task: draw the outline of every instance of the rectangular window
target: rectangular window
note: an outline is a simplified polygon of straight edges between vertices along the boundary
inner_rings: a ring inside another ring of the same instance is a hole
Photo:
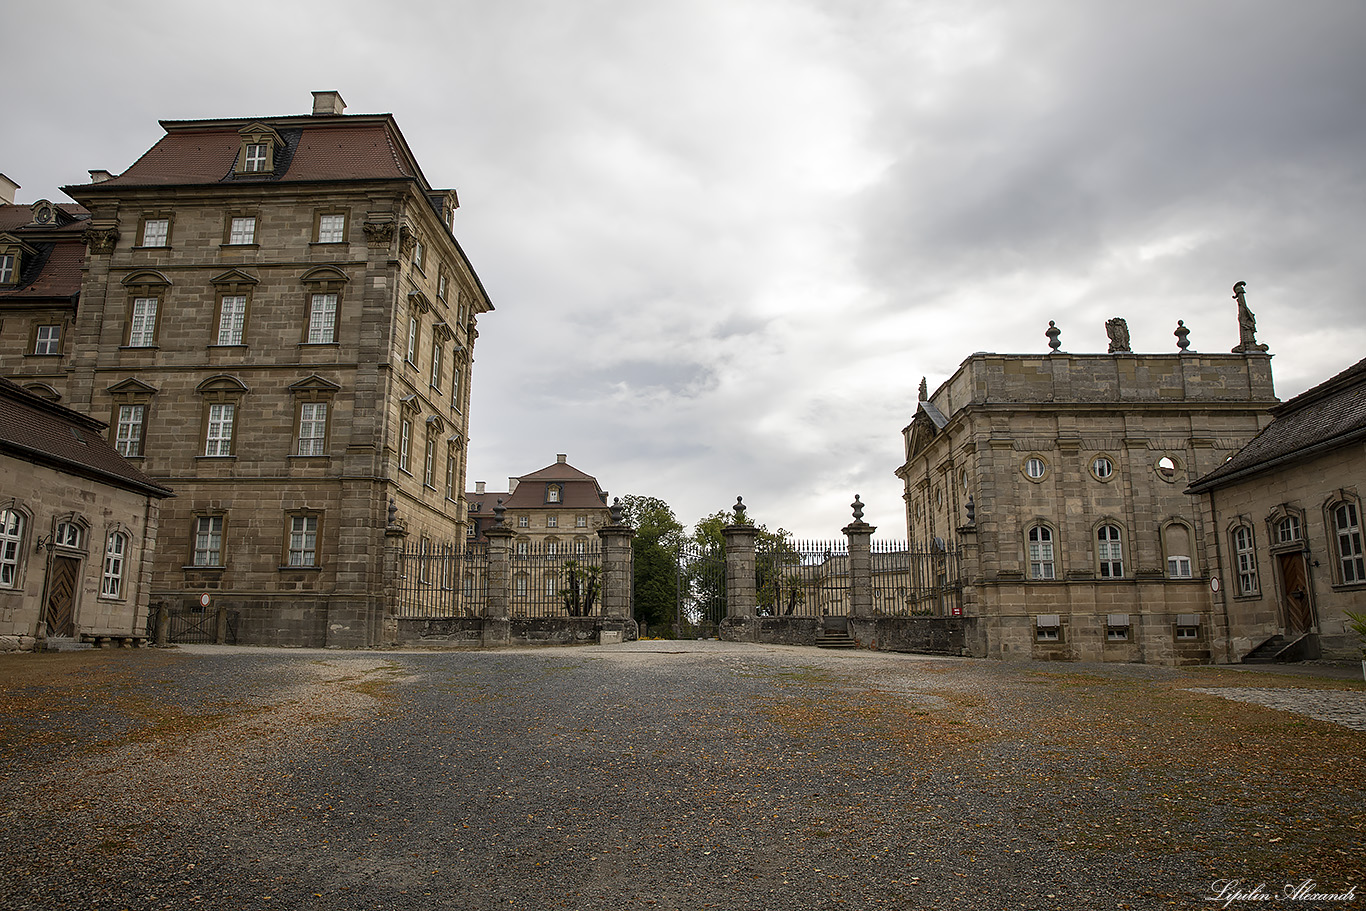
[[[145,405],[121,405],[119,408],[116,433],[116,450],[125,457],[141,457],[143,453],[143,438]]]
[[[143,228],[142,247],[167,247],[169,232],[169,219],[165,218],[146,219]]]
[[[462,407],[461,397],[462,379],[461,371],[458,359],[453,369],[452,392],[451,405],[452,409],[459,411]]]
[[[1199,638],[1199,628],[1195,626],[1179,626],[1176,630],[1176,634],[1175,638],[1179,640],[1193,640]]]
[[[318,243],[342,243],[345,238],[345,215],[339,214],[324,214],[319,217]]]
[[[529,527],[529,517],[524,515],[518,517],[517,522],[519,527],[524,528]]]
[[[415,241],[412,262],[419,270],[423,269],[425,262],[425,245],[420,241]]]
[[[441,378],[443,349],[439,341],[434,341],[432,349],[432,365],[430,382],[430,386],[439,393],[439,386]]]
[[[194,566],[222,566],[222,558],[223,516],[200,516],[196,522]]]
[[[34,355],[57,355],[61,353],[60,337],[61,331],[61,325],[39,325],[36,330],[34,349]]]
[[[205,455],[212,457],[223,457],[231,455],[235,413],[235,405],[231,403],[210,405],[208,425],[206,435]]]
[[[1335,539],[1342,584],[1354,584],[1366,581],[1366,557],[1363,553],[1363,542],[1357,505],[1353,502],[1338,504],[1333,511]]]
[[[0,284],[13,284],[16,280],[16,254],[0,254]]]
[[[308,336],[308,344],[327,344],[335,342],[335,326],[338,295],[334,293],[313,294],[311,299]]]
[[[444,273],[439,275],[438,282],[438,289],[437,294],[439,299],[446,300],[447,279]]]
[[[405,360],[411,364],[416,364],[416,353],[418,341],[419,327],[419,322],[416,315],[410,315]]]
[[[552,515],[547,517],[547,527],[558,527],[558,516]]]
[[[290,537],[288,561],[290,566],[317,566],[316,547],[318,520],[316,516],[296,516],[291,518]]]
[[[244,170],[248,172],[263,172],[266,167],[268,155],[267,145],[263,143],[253,143],[246,146],[244,164]]]
[[[137,298],[134,302],[130,325],[128,347],[150,347],[155,345],[155,338],[158,303],[158,298]]]
[[[424,456],[424,471],[423,480],[424,486],[435,488],[434,479],[435,441],[429,433],[426,442]]]
[[[221,298],[219,324],[216,344],[220,346],[237,346],[243,344],[243,335],[247,302],[246,295],[228,295]]]
[[[18,584],[20,561],[22,550],[24,523],[24,516],[15,509],[0,510],[0,588],[15,588]]]
[[[411,421],[407,419],[401,420],[400,447],[399,455],[400,461],[400,467],[403,471],[408,472],[410,464],[409,459],[410,454],[411,432]]]
[[[456,474],[457,460],[454,446],[448,448],[448,453],[446,463],[446,498],[452,500],[456,499]]]
[[[577,528],[586,528],[588,523],[587,516],[580,515],[575,517],[575,524]]]
[[[1101,578],[1117,579],[1123,577],[1122,548],[1120,530],[1114,525],[1103,525],[1098,530],[1098,553],[1100,574]]]
[[[232,217],[229,235],[229,244],[236,245],[250,245],[255,243],[255,236],[256,218],[252,216],[244,216],[240,217]]]
[[[1238,594],[1243,595],[1255,595],[1258,591],[1258,585],[1254,541],[1251,527],[1239,526],[1234,530],[1233,540],[1238,579]]]
[[[1192,577],[1192,565],[1189,557],[1182,555],[1174,555],[1168,557],[1168,565],[1169,577],[1173,579],[1187,579]]]
[[[1051,529],[1045,526],[1035,526],[1029,530],[1029,539],[1028,544],[1031,578],[1051,580],[1055,578],[1053,546]]]
[[[299,440],[297,454],[301,456],[325,456],[325,441],[328,403],[302,403],[300,409]]]
[[[116,532],[110,534],[107,539],[102,576],[101,593],[102,597],[117,598],[122,596],[122,585],[124,570],[124,556],[127,538],[122,534]]]

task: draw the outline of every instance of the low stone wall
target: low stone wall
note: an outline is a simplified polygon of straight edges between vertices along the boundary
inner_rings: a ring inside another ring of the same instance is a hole
[[[561,617],[557,618],[517,618],[506,620],[479,618],[424,619],[392,619],[386,622],[386,644],[394,647],[443,649],[610,644],[637,640],[639,636],[636,621],[596,617],[576,618]]]
[[[848,631],[858,647],[875,650],[976,657],[986,657],[986,639],[976,617],[880,617],[876,618],[848,618]],[[821,618],[781,617],[729,618],[720,623],[720,637],[727,641],[814,646],[822,626]]]
[[[7,635],[0,637],[0,653],[8,652],[29,651],[35,651],[37,641],[35,637],[29,636]]]

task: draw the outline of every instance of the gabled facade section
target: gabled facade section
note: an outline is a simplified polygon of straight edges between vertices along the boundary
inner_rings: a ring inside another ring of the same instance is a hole
[[[1363,498],[1366,494],[1366,363],[1365,359],[1323,383],[1274,408],[1271,423],[1229,459],[1191,484],[1188,491],[1201,497],[1211,534],[1206,560],[1217,568],[1216,608],[1226,617],[1228,650],[1233,659],[1358,658],[1360,646],[1347,627],[1346,610],[1366,611],[1366,556],[1363,552]]]
[[[505,510],[504,524],[516,533],[513,541],[514,553],[543,548],[552,552],[584,553],[598,549],[597,530],[611,523],[607,494],[594,477],[568,464],[566,455],[559,454],[555,463],[520,477],[510,477],[508,492],[489,493],[482,481],[467,496],[471,504],[471,539],[481,538],[483,531],[496,523],[495,508],[500,504]]]

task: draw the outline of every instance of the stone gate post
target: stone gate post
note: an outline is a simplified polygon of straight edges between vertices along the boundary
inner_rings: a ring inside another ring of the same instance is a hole
[[[856,618],[870,618],[873,614],[873,598],[871,560],[871,537],[877,528],[862,520],[863,506],[857,494],[852,505],[854,521],[842,529],[848,540],[850,603],[850,616]]]
[[[503,524],[504,508],[500,499],[494,511],[498,522],[483,533],[488,542],[488,581],[487,598],[483,620],[482,643],[484,647],[510,645],[510,630],[509,609],[511,597],[511,578],[510,567],[511,545],[515,532]]]
[[[391,497],[388,507],[388,518],[384,533],[385,546],[382,585],[381,642],[386,643],[397,643],[399,636],[397,612],[399,593],[399,577],[403,552],[408,534],[406,526],[398,520],[395,502]]]
[[[632,615],[633,555],[632,541],[634,530],[624,523],[620,497],[616,498],[610,510],[611,524],[597,530],[602,544],[601,600],[603,620],[599,634],[599,644],[608,644],[614,641],[631,641],[638,637],[638,628]]]
[[[722,528],[725,544],[725,560],[727,615],[721,626],[721,637],[730,641],[755,641],[757,634],[755,627],[755,617],[757,601],[756,570],[756,546],[757,530],[744,519],[744,503],[737,497],[735,524]]]

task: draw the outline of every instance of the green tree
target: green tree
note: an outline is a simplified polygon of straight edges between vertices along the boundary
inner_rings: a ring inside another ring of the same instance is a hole
[[[670,634],[677,610],[678,594],[678,550],[685,537],[684,528],[668,505],[659,498],[637,495],[628,495],[622,498],[623,520],[634,528],[636,533],[632,540],[634,586],[633,615],[638,623],[644,624],[649,635]]]
[[[799,558],[791,540],[791,533],[782,528],[772,531],[761,523],[756,526],[756,607],[759,614],[773,615],[790,612],[801,599],[801,590],[794,583]],[[705,574],[699,570],[690,580],[703,618],[710,623],[717,623],[726,616],[727,608],[724,571]],[[701,518],[694,526],[692,541],[706,558],[724,559],[725,544],[722,529],[737,523],[734,511],[723,510]],[[755,525],[746,513],[745,523]]]

